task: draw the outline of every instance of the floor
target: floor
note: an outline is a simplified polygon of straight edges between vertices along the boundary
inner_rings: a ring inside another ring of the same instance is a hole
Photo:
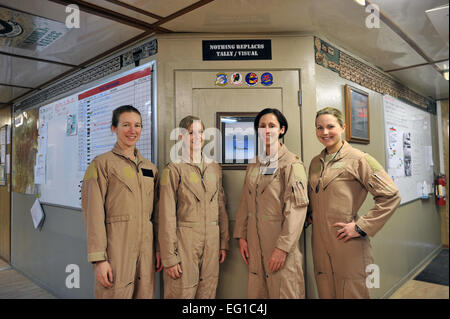
[[[36,285],[31,281],[13,269],[11,267],[8,263],[0,259],[0,299],[56,299],[53,295]],[[411,279],[409,280],[396,291],[389,299],[449,299],[449,286],[440,285]],[[414,278],[429,264],[427,263],[414,274],[411,278]]]
[[[391,295],[389,299],[449,299],[449,286],[442,285],[421,281],[410,279]],[[423,269],[425,269],[432,260],[430,260],[417,271],[411,278],[415,278]]]
[[[0,260],[0,299],[56,299],[53,295],[38,286],[15,270],[13,270],[9,264],[1,259]]]

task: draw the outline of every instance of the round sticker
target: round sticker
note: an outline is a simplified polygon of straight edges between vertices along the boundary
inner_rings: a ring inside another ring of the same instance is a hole
[[[273,84],[273,77],[271,73],[267,72],[261,75],[261,84],[265,86],[269,86]]]
[[[232,74],[231,79],[231,84],[236,85],[234,86],[238,86],[242,84],[242,75],[240,73],[236,72]]]
[[[216,80],[215,84],[218,86],[225,86],[227,83],[227,75],[224,73],[219,73],[217,74],[216,75]]]
[[[245,78],[245,82],[250,86],[254,86],[257,85],[258,81],[258,77],[255,73],[251,72],[252,73],[248,73]]]

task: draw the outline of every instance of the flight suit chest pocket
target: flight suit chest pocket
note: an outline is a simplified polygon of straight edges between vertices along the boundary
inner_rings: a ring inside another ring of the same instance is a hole
[[[152,194],[154,190],[154,175],[153,170],[149,169],[141,168],[142,175],[144,191],[145,194]]]
[[[112,172],[112,176],[110,179],[109,183],[109,187],[113,189],[118,188],[124,188],[124,187],[130,191],[131,192],[133,192],[133,182],[132,178],[128,177],[125,177],[121,174],[117,172]]]
[[[355,179],[348,171],[346,168],[337,168],[330,167],[332,168],[328,168],[323,178],[323,188],[325,189],[331,185],[329,184],[336,184],[335,186],[339,187],[339,182],[347,182]]]

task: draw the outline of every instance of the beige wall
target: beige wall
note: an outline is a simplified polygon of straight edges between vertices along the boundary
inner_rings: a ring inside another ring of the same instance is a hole
[[[343,79],[337,74],[314,63],[313,36],[287,36],[197,35],[164,35],[158,37],[158,55],[157,59],[158,85],[158,165],[161,170],[170,160],[169,156],[170,148],[175,142],[169,140],[170,131],[175,127],[177,120],[175,110],[178,106],[175,96],[175,75],[177,70],[218,70],[243,69],[247,70],[280,69],[299,69],[301,78],[300,84],[303,95],[303,103],[301,113],[302,151],[304,164],[308,167],[311,159],[321,151],[322,145],[316,140],[314,126],[315,111],[324,106],[333,106],[343,110],[344,106],[343,86],[348,83],[369,93],[370,105],[370,130],[371,144],[354,146],[372,155],[385,165],[382,95]],[[379,265],[381,273],[380,283],[381,287],[372,291],[372,298],[386,297],[396,288],[440,246],[440,219],[439,214],[432,200],[426,201],[417,200],[401,206],[386,225],[372,240],[375,262]],[[272,61],[202,61],[202,40],[215,39],[252,39],[255,38],[272,39]],[[307,263],[306,271],[307,291],[307,298],[316,298],[317,294],[313,275],[313,267],[310,245],[311,227],[305,232],[306,246],[305,256]],[[227,268],[227,273],[241,278],[246,276],[245,267]],[[368,198],[361,209],[361,213],[368,211],[373,204],[372,198]],[[433,149],[437,150],[436,138],[433,137]],[[232,250],[237,250],[237,246],[233,240]],[[226,262],[239,262],[239,259],[230,259]],[[227,296],[227,292],[222,291],[219,296]],[[234,224],[233,219],[230,224],[232,231]]]
[[[181,70],[212,70],[216,71],[227,70],[247,70],[251,71],[274,70],[300,70],[300,82],[303,103],[301,114],[303,119],[302,123],[310,123],[314,116],[316,99],[315,94],[313,37],[286,36],[224,35],[166,35],[158,37],[158,64],[157,68],[158,76],[158,152],[158,162],[160,170],[170,160],[169,156],[170,148],[175,142],[169,140],[170,131],[174,128],[177,121],[175,109],[187,107],[175,98],[183,93],[183,89],[175,88],[175,75],[179,74]],[[254,61],[202,61],[202,40],[215,39],[259,39],[272,39],[272,60]],[[240,298],[246,296],[247,270],[240,257],[237,242],[232,239],[230,255],[221,270],[221,283],[219,281],[218,298]],[[314,132],[310,130],[304,130],[303,125],[297,129],[293,128],[301,124],[289,118],[289,132],[301,131],[303,140],[312,140]],[[303,160],[308,163],[315,154],[303,146]],[[242,182],[236,173],[234,189],[240,189]],[[284,110],[291,108],[298,108],[297,103],[290,105],[283,105]],[[223,286],[230,280],[240,287]],[[236,203],[228,201],[227,206],[236,207]],[[234,221],[232,217],[230,222],[231,232],[234,227]],[[229,216],[234,216],[235,212],[229,212]],[[230,183],[226,179],[223,184]],[[228,176],[234,175],[227,172]]]
[[[0,186],[0,257],[7,261],[10,261],[10,249],[11,219],[11,213],[10,215],[11,206],[10,179],[10,175],[6,186]],[[11,107],[2,107],[0,110],[0,127],[3,127],[5,125],[11,125]],[[11,144],[8,145],[7,153],[11,155]]]
[[[381,231],[371,240],[375,262],[380,268],[380,289],[373,288],[371,292],[372,298],[386,297],[419,265],[440,246],[440,219],[439,212],[434,203],[433,199],[427,200],[417,200],[400,206]],[[369,93],[370,133],[370,144],[366,145],[358,144],[352,144],[352,146],[372,155],[386,168],[384,127],[383,118],[383,96],[380,94],[340,77],[337,73],[316,65],[315,70],[316,74],[317,104],[318,109],[327,106],[335,107],[345,112],[344,84],[348,84]],[[370,194],[360,210],[360,215],[368,211],[374,203]],[[435,168],[438,167],[438,155],[437,137],[432,135]],[[436,116],[432,115],[432,123],[435,123]],[[435,127],[432,127],[432,132],[435,132]],[[315,146],[320,142],[314,141]]]

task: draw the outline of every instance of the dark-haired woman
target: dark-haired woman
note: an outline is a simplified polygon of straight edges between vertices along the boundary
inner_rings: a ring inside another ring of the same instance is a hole
[[[233,237],[239,239],[240,253],[248,268],[248,298],[269,298],[273,299],[284,298],[305,298],[304,280],[302,268],[302,257],[299,247],[299,240],[306,216],[308,203],[307,192],[307,181],[304,166],[298,156],[292,153],[278,140],[287,133],[288,125],[287,120],[278,109],[267,108],[260,112],[255,119],[254,126],[263,147],[263,151],[254,162],[248,165],[240,202],[236,217],[236,222]]]
[[[112,151],[97,156],[90,164],[85,173],[82,188],[82,208],[87,232],[88,260],[95,264],[95,287],[94,294],[96,298],[153,298],[155,265],[157,271],[161,271],[159,253],[155,253],[152,218],[155,188],[157,184],[158,172],[156,167],[139,153],[135,146],[140,137],[142,129],[142,121],[140,113],[137,109],[129,105],[125,105],[114,109],[111,128],[117,136],[117,141]]]

